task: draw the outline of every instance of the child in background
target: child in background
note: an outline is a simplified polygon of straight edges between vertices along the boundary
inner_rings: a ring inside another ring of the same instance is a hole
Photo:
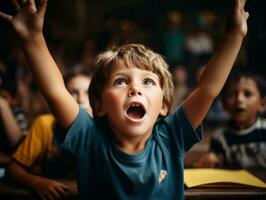
[[[187,71],[183,65],[176,63],[171,69],[171,73],[173,78],[174,90],[173,101],[171,109],[171,111],[174,111],[177,106],[182,102],[189,93],[190,89],[188,85],[188,75]]]
[[[8,70],[3,68],[0,74],[0,166],[4,167],[10,162],[11,155],[27,133],[28,127],[28,122],[24,112],[20,109],[18,100],[17,99],[17,82],[13,71]]]
[[[223,106],[230,116],[230,120],[227,127],[221,132],[217,132],[211,140],[210,143],[210,152],[204,156],[193,165],[196,167],[219,167],[242,168],[266,168],[266,120],[261,118],[260,115],[265,109],[266,103],[266,88],[265,81],[260,77],[254,73],[247,71],[237,70],[231,74],[222,91],[222,98]]]
[[[54,115],[48,114],[39,116],[34,122],[27,137],[25,139],[19,146],[14,154],[13,154],[11,162],[8,167],[8,176],[25,187],[33,191],[42,199],[54,199],[63,198],[67,196],[69,188],[62,183],[53,179],[54,178],[64,178],[73,176],[74,168],[73,157],[60,149],[53,143],[53,139],[55,123]],[[89,73],[83,69],[75,68],[74,69],[66,73],[64,78],[67,89],[78,103],[82,107],[91,115],[93,114],[89,103],[88,90],[91,78]]]
[[[65,87],[61,73],[49,52],[42,33],[43,23],[47,0],[43,0],[37,9],[34,0],[26,0],[17,4],[18,10],[17,14],[13,16],[0,12],[0,16],[11,24],[20,40],[30,67],[39,88],[52,110],[59,125],[54,138],[63,147],[72,152],[77,159],[78,175],[78,188],[82,199],[184,199],[183,160],[185,153],[196,143],[201,140],[202,130],[200,125],[213,101],[218,95],[224,84],[236,58],[247,30],[247,22],[248,14],[244,9],[246,0],[236,0],[233,8],[228,26],[222,42],[214,55],[209,62],[197,87],[187,97],[184,101],[173,113],[169,114],[172,100],[173,84],[167,65],[160,55],[139,44],[129,44],[114,48],[99,55],[96,61],[96,70],[92,78],[89,90],[89,95],[94,117],[90,117],[76,102]]]

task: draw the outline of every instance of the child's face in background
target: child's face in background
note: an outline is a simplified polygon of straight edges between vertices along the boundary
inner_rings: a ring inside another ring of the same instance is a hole
[[[102,102],[99,109],[99,115],[107,115],[111,128],[115,135],[120,137],[118,138],[133,138],[145,136],[149,136],[156,121],[159,115],[165,116],[168,110],[164,108],[163,103],[163,92],[161,88],[159,78],[155,73],[145,70],[139,69],[133,65],[126,67],[124,63],[121,61],[112,67],[108,82],[102,93]]]
[[[258,112],[259,112],[262,107],[262,101],[263,101],[256,83],[253,79],[245,77],[242,77],[238,82],[234,81],[232,81],[230,85],[228,85],[225,91],[224,97],[223,101],[225,109],[227,110],[230,115],[231,118],[235,124],[236,128],[241,129],[247,128],[254,124],[256,120]]]
[[[89,100],[88,95],[88,91],[91,79],[88,77],[83,75],[79,75],[72,78],[66,83],[66,87],[69,92],[81,107],[83,107],[92,117],[92,111]]]
[[[175,84],[177,86],[186,84],[187,80],[187,72],[181,67],[176,67],[176,69],[174,69],[173,74],[174,85]]]

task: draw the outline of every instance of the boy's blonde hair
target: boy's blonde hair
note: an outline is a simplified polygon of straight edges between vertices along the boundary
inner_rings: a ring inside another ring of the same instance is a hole
[[[127,44],[122,46],[113,48],[102,53],[97,56],[95,64],[95,71],[92,78],[89,89],[89,97],[94,116],[97,116],[97,109],[101,103],[101,98],[102,92],[107,83],[108,82],[112,66],[116,65],[119,61],[123,61],[127,68],[132,64],[137,67],[137,68],[150,71],[154,73],[159,77],[160,81],[160,85],[162,89],[163,93],[163,100],[164,106],[168,107],[168,114],[172,103],[173,95],[173,89],[172,76],[168,70],[168,66],[162,57],[162,56],[156,53],[140,44]]]

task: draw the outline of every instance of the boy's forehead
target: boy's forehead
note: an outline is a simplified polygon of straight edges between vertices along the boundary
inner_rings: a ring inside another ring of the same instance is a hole
[[[143,70],[143,72],[152,73],[157,75],[153,70],[148,68],[149,67],[144,66],[144,64],[140,63],[126,62],[122,60],[115,63],[115,64],[111,66],[109,75],[110,75],[121,72],[126,71],[129,69],[136,69]]]
[[[256,82],[253,78],[247,77],[241,77],[241,78],[237,80],[235,79],[236,80],[231,80],[229,83],[228,87],[226,87],[226,90],[231,89],[231,90],[235,88],[243,88],[255,90],[259,90],[258,87],[257,83]]]

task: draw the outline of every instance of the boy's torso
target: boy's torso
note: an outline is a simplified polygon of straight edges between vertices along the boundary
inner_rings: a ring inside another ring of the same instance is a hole
[[[185,152],[182,139],[188,137],[183,137],[180,130],[187,126],[186,124],[180,125],[184,121],[175,123],[172,128],[169,126],[170,122],[166,123],[165,121],[157,124],[154,129],[152,137],[148,140],[143,151],[134,155],[127,154],[119,150],[113,143],[109,128],[103,125],[106,119],[97,120],[93,120],[79,114],[78,118],[74,122],[67,135],[63,146],[71,151],[76,155],[78,166],[78,186],[81,196],[85,199],[93,196],[98,199],[108,197],[108,199],[183,199],[183,157]],[[191,147],[199,138],[199,136],[191,136]],[[167,132],[174,132],[181,133],[173,137]],[[78,120],[85,120],[84,124],[79,124]],[[191,131],[196,135],[192,128]]]

